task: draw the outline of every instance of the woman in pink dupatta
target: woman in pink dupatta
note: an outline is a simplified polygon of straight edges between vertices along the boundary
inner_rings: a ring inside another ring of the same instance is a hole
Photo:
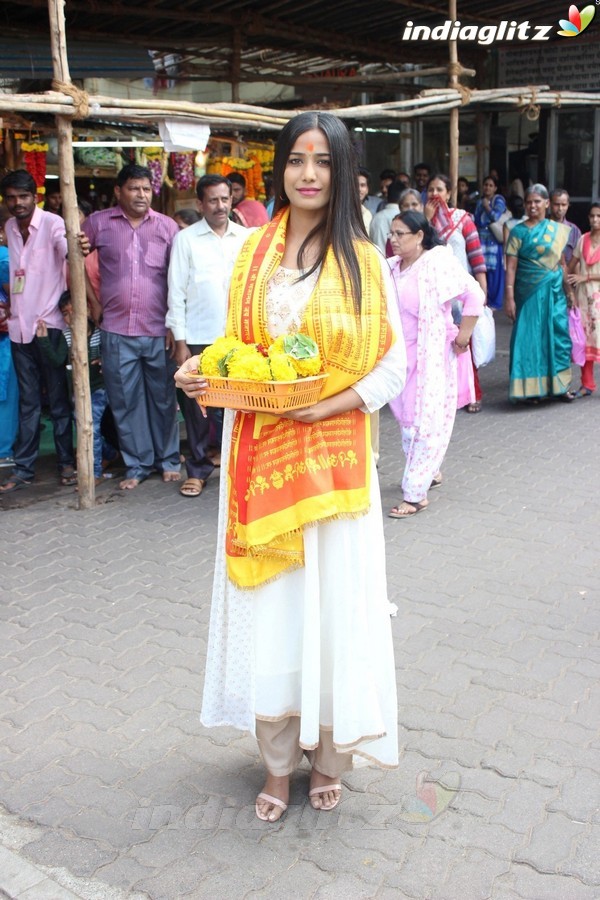
[[[577,398],[589,397],[596,389],[596,383],[594,377],[594,363],[600,362],[600,201],[594,201],[589,210],[590,232],[583,235],[574,251],[569,267],[568,281],[574,293],[571,298],[579,308],[586,339],[586,362],[581,368],[581,387],[574,393]]]
[[[396,256],[388,260],[396,286],[407,354],[407,379],[404,391],[389,404],[401,427],[406,464],[402,482],[403,500],[388,513],[391,518],[408,518],[426,508],[428,489],[441,484],[441,467],[452,433],[459,397],[460,368],[465,375],[472,371],[468,351],[470,338],[478,317],[482,312],[485,299],[482,289],[471,275],[466,272],[437,234],[434,228],[421,213],[411,211],[400,214],[392,222],[390,239]],[[452,300],[462,302],[462,319],[459,327],[453,323]]]

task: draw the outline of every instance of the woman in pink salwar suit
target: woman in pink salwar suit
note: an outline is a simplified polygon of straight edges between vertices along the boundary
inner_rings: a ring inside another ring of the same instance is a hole
[[[397,289],[399,307],[407,352],[407,379],[403,393],[389,404],[401,427],[406,464],[402,482],[403,500],[388,513],[392,518],[409,518],[428,506],[427,494],[430,488],[441,484],[441,467],[451,436],[457,409],[470,394],[472,373],[467,352],[471,335],[485,302],[484,293],[474,278],[465,271],[422,213],[410,211],[401,214],[392,221],[390,237],[395,256],[388,260]],[[462,304],[462,320],[459,328],[453,323],[452,301]]]

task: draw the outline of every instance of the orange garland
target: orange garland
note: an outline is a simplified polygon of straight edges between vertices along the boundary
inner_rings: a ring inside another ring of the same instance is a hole
[[[210,159],[207,165],[207,173],[223,175],[225,177],[235,171],[243,175],[246,181],[246,198],[264,200],[266,196],[263,180],[261,163],[255,155],[250,153],[248,159],[233,157],[219,157]]]
[[[32,176],[36,184],[37,190],[37,199],[38,205],[43,204],[45,192],[46,164],[46,153],[48,149],[48,144],[30,143],[23,142],[20,147],[24,153],[24,159],[25,167]]]

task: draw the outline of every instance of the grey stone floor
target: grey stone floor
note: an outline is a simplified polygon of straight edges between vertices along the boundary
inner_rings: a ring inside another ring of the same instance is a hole
[[[408,522],[385,519],[390,596],[400,609],[393,620],[399,697],[400,765],[398,771],[356,770],[345,781],[344,800],[334,813],[316,813],[306,804],[307,769],[294,778],[291,809],[276,827],[255,820],[252,802],[263,781],[253,740],[232,730],[204,730],[199,719],[217,506],[217,480],[212,478],[200,500],[181,498],[176,487],[154,478],[124,495],[113,482],[99,489],[96,509],[79,513],[73,490],[58,489],[51,465],[42,466],[35,487],[2,499],[0,697],[0,897],[178,900],[182,898],[364,898],[432,900],[594,900],[600,897],[600,663],[598,585],[600,398],[514,409],[506,400],[508,326],[499,318],[497,360],[481,373],[486,397],[481,415],[459,412],[441,487],[430,494],[430,509]],[[381,490],[385,509],[397,502],[403,463],[396,426],[387,411],[382,414]]]

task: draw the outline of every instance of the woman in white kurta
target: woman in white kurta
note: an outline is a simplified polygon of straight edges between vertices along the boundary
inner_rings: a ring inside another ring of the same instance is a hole
[[[272,340],[280,334],[302,331],[314,334],[329,374],[328,385],[346,384],[311,407],[287,414],[279,424],[313,436],[337,433],[350,416],[362,436],[346,454],[322,453],[319,477],[340,478],[339,458],[352,459],[351,472],[366,472],[357,507],[336,506],[339,486],[306,496],[288,510],[291,524],[308,502],[310,516],[300,530],[302,560],[248,586],[244,566],[257,558],[239,560],[227,539],[240,525],[231,518],[240,471],[238,438],[248,418],[252,436],[261,428],[260,416],[226,414],[222,450],[229,455],[229,478],[222,481],[218,544],[202,713],[204,725],[229,725],[256,733],[268,776],[256,804],[257,817],[273,823],[284,813],[289,795],[289,777],[305,752],[312,766],[309,795],[314,809],[332,809],[340,801],[340,777],[356,755],[387,768],[397,765],[397,717],[395,675],[385,571],[385,551],[376,471],[370,456],[367,413],[378,409],[400,391],[404,380],[405,356],[391,279],[383,258],[365,239],[356,192],[353,153],[347,129],[329,114],[307,113],[292,119],[278,140],[274,174],[277,200],[273,222],[249,238],[233,273],[228,332],[245,335],[249,317],[258,314],[252,335]],[[191,359],[176,377],[190,395],[202,396],[202,381],[191,386],[185,375],[196,365]],[[245,288],[245,272],[254,274]]]

